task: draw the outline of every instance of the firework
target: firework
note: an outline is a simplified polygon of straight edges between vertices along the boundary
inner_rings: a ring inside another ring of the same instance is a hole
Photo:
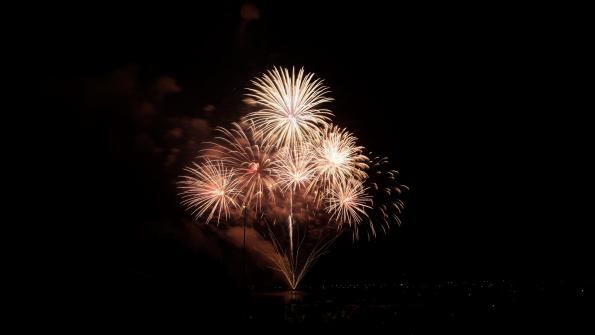
[[[190,174],[181,178],[184,179],[178,183],[181,190],[182,202],[192,213],[197,219],[206,215],[206,223],[210,222],[215,215],[217,216],[217,223],[219,223],[222,213],[227,220],[231,208],[238,206],[237,199],[239,195],[239,181],[235,174],[235,171],[225,168],[221,162],[213,162],[208,160],[203,164],[199,165],[194,163],[193,167],[189,167],[184,170]]]
[[[248,209],[256,212],[254,228],[258,228],[262,219],[266,223],[268,239],[273,247],[267,256],[274,269],[282,274],[289,287],[295,289],[313,264],[343,231],[352,229],[354,241],[364,232],[369,239],[376,237],[379,230],[386,233],[394,222],[400,225],[400,216],[404,205],[400,195],[407,187],[396,182],[398,171],[387,169],[387,158],[368,158],[352,133],[330,123],[331,112],[320,105],[333,100],[327,96],[329,90],[317,79],[300,69],[296,76],[295,69],[274,68],[254,80],[245,101],[256,109],[245,116],[241,123],[233,123],[229,129],[217,128],[218,136],[202,151],[201,164],[194,164],[186,170],[187,174],[179,184],[183,203],[197,220],[203,219],[208,223],[216,217],[218,224],[222,215],[226,219],[233,213],[235,224],[239,223],[239,211],[230,211],[235,207],[242,207],[243,222],[246,227]],[[294,218],[294,196],[298,199]],[[277,220],[285,222],[285,214],[287,224],[275,224]],[[268,217],[274,218],[271,226]]]
[[[408,190],[408,186],[401,184],[398,180],[399,172],[389,168],[388,157],[374,157],[370,152],[369,156],[373,157],[368,163],[369,167],[367,171],[369,176],[364,182],[375,206],[367,210],[369,221],[367,225],[360,226],[365,229],[369,239],[375,238],[378,230],[386,235],[393,224],[401,225],[401,221],[400,216],[404,207],[403,196],[403,192]]]
[[[253,127],[236,123],[232,123],[232,129],[226,129],[218,126],[217,130],[220,134],[207,150],[203,151],[206,158],[213,159],[217,159],[222,162],[223,166],[236,171],[236,176],[238,180],[238,187],[243,196],[244,205],[260,211],[262,206],[262,201],[265,197],[270,201],[274,203],[275,199],[273,194],[276,184],[274,176],[274,171],[272,167],[274,151],[272,147],[262,143],[261,137],[255,132]]]
[[[280,146],[290,146],[304,142],[310,135],[316,133],[320,126],[324,125],[329,121],[332,114],[329,110],[320,108],[319,105],[333,100],[325,95],[329,92],[320,79],[313,79],[313,73],[305,74],[303,68],[299,70],[297,77],[293,68],[290,73],[288,69],[276,67],[251,82],[254,88],[248,88],[247,96],[253,99],[255,104],[262,108],[250,113],[246,116],[264,136],[264,142]]]
[[[349,132],[336,126],[328,126],[318,133],[311,143],[312,160],[316,170],[316,180],[314,184],[318,184],[325,188],[331,187],[335,184],[347,184],[351,179],[364,180],[367,176],[364,170],[368,168],[367,164],[368,158],[362,154],[363,147],[356,145],[356,138]]]
[[[310,151],[308,146],[303,145],[291,148],[287,147],[283,148],[277,153],[276,158],[273,164],[278,186],[279,186],[282,191],[296,191],[296,189],[309,185],[315,176],[315,168]]]
[[[367,216],[366,210],[372,208],[372,204],[371,197],[366,194],[367,189],[363,186],[361,182],[356,180],[351,180],[347,182],[335,184],[334,187],[330,188],[326,197],[326,209],[331,215],[330,220],[336,222],[340,225],[345,224],[355,227],[354,231],[361,222],[363,218]]]
[[[276,172],[277,183],[282,191],[289,191],[289,208],[288,223],[290,251],[292,254],[294,249],[293,228],[294,224],[293,215],[293,195],[296,190],[306,185],[312,180],[315,171],[312,163],[312,159],[307,145],[302,145],[295,147],[286,147],[280,150],[273,165]]]
[[[273,229],[282,227],[278,225],[271,226],[265,218],[266,226],[271,243],[275,252],[274,254],[264,253],[264,256],[268,258],[272,265],[273,269],[281,274],[291,289],[296,289],[301,281],[309,270],[315,263],[328,249],[340,235],[341,231],[334,234],[322,234],[311,246],[306,246],[306,233],[300,234],[299,229],[297,232],[297,246],[295,252],[286,249],[280,236],[285,235]],[[306,257],[297,257],[302,254]]]

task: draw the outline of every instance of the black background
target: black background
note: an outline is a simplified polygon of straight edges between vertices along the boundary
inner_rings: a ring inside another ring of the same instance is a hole
[[[166,75],[176,79],[183,91],[166,99],[167,107],[187,115],[209,103],[218,107],[211,125],[224,125],[238,118],[243,89],[251,78],[274,65],[301,66],[325,79],[332,92],[336,122],[351,129],[370,150],[386,155],[401,173],[401,181],[410,187],[402,226],[376,241],[359,243],[341,242],[311,273],[311,283],[333,279],[389,281],[405,277],[423,281],[490,279],[583,281],[589,279],[589,215],[582,209],[589,202],[583,192],[587,190],[588,130],[584,108],[577,101],[587,90],[580,85],[580,68],[576,64],[582,45],[574,40],[574,32],[555,15],[517,9],[475,8],[399,8],[361,3],[329,5],[297,3],[256,3],[261,18],[245,23],[240,16],[241,3],[208,6],[201,3],[191,10],[152,8],[148,13],[132,8],[94,8],[41,17],[32,54],[50,112],[74,125],[63,132],[58,152],[67,164],[60,170],[69,181],[69,196],[56,211],[68,220],[66,258],[74,260],[68,267],[76,273],[65,281],[80,292],[83,301],[108,300],[124,311],[150,306],[153,311],[186,304],[210,310],[228,308],[235,298],[208,297],[207,292],[225,291],[235,279],[207,253],[187,250],[176,237],[162,236],[147,226],[168,226],[185,217],[170,186],[175,173],[165,173],[150,160],[142,161],[135,152],[114,149],[129,129],[122,117],[102,115],[101,102],[85,97],[79,83],[91,83],[119,69],[134,66],[144,81]]]

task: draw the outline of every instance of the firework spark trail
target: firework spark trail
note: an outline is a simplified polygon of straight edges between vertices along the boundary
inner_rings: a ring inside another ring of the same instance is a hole
[[[308,186],[309,184],[315,176],[315,166],[312,160],[312,156],[307,145],[301,145],[292,148],[286,147],[283,148],[277,153],[275,161],[273,163],[273,167],[279,188],[284,192],[287,191],[294,191],[305,186]]]
[[[313,264],[327,249],[346,227],[352,229],[354,240],[359,239],[360,232],[367,234],[368,239],[376,237],[378,226],[385,234],[393,222],[400,224],[400,215],[404,205],[400,195],[407,187],[396,182],[398,172],[386,168],[386,158],[368,158],[363,152],[364,148],[357,145],[357,138],[346,129],[330,124],[331,111],[319,106],[332,100],[321,80],[313,79],[313,75],[276,67],[255,79],[247,95],[257,109],[247,114],[241,123],[233,123],[230,129],[216,128],[219,134],[202,153],[203,163],[186,168],[187,175],[179,183],[183,203],[197,219],[205,217],[208,224],[216,214],[218,224],[222,214],[227,220],[233,207],[241,207],[245,227],[249,208],[255,211],[257,224],[264,218],[269,238],[275,252],[267,255],[275,270],[281,273],[289,286],[295,289]],[[286,218],[287,225],[271,225],[267,218],[269,214]],[[305,239],[308,233],[319,237],[313,246]],[[282,238],[274,232],[282,228],[284,233]],[[336,229],[327,230],[329,223],[336,224]],[[301,208],[295,217],[294,206]],[[287,205],[280,211],[278,205]],[[287,247],[281,242],[287,240]]]
[[[300,263],[299,255],[305,240],[306,234],[303,235],[296,248],[295,255],[290,251],[286,250],[276,234],[273,230],[271,225],[265,217],[263,217],[267,228],[269,237],[275,251],[275,254],[263,253],[269,260],[272,264],[272,269],[282,274],[291,289],[295,290],[305,275],[314,264],[328,249],[340,235],[342,231],[340,231],[336,234],[319,237],[310,250],[306,251],[306,258]]]
[[[308,136],[319,131],[319,126],[324,125],[329,121],[332,114],[330,110],[319,108],[319,105],[333,100],[325,95],[329,92],[320,79],[312,80],[313,73],[304,75],[304,69],[300,69],[296,77],[294,68],[290,73],[288,69],[274,67],[266,73],[252,81],[254,88],[248,88],[247,96],[255,99],[256,104],[264,108],[247,114],[245,118],[253,122],[256,128],[264,134],[263,142],[280,146],[291,146],[304,142]]]
[[[293,244],[293,195],[293,191],[290,191],[290,210],[288,218],[289,230],[289,236],[290,250],[290,254],[293,258],[293,249],[294,251]]]
[[[400,225],[401,221],[400,216],[404,208],[404,203],[401,198],[404,191],[408,191],[408,187],[398,182],[399,172],[393,169],[386,168],[389,164],[387,157],[378,157],[369,152],[369,156],[372,157],[368,163],[369,167],[368,171],[369,177],[364,182],[375,206],[367,210],[368,224],[360,226],[366,229],[368,240],[377,237],[377,228],[380,228],[382,233],[387,234],[392,224]]]

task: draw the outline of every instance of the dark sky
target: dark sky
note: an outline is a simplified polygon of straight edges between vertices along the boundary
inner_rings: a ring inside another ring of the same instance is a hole
[[[39,50],[39,70],[45,97],[74,122],[63,150],[73,160],[65,172],[75,179],[73,199],[67,210],[79,225],[73,234],[75,243],[91,253],[77,261],[108,280],[136,282],[150,277],[175,283],[182,276],[209,285],[225,277],[225,267],[205,254],[188,247],[175,223],[187,217],[177,203],[172,184],[189,153],[172,138],[159,136],[195,117],[208,121],[209,126],[229,124],[240,116],[242,94],[250,79],[273,65],[302,66],[325,79],[336,101],[331,104],[338,123],[351,129],[370,150],[386,155],[401,174],[401,181],[410,187],[402,226],[376,242],[340,243],[312,273],[313,278],[364,278],[386,281],[403,275],[430,280],[438,278],[582,278],[587,274],[588,221],[581,209],[588,202],[579,192],[586,182],[578,174],[586,168],[586,126],[573,102],[581,90],[565,76],[574,69],[565,57],[572,44],[553,21],[530,20],[527,14],[502,14],[479,8],[472,16],[462,9],[365,7],[365,3],[322,7],[318,4],[277,5],[258,2],[259,19],[242,21],[239,3],[216,6],[197,5],[191,12],[154,9],[148,14],[129,9],[108,8],[54,16],[39,33],[35,48]],[[160,139],[147,144],[164,150],[157,159],[134,146],[140,135]],[[158,115],[143,125],[142,105]],[[172,146],[181,150],[171,164],[164,168]],[[214,105],[215,112],[205,111],[206,105]]]

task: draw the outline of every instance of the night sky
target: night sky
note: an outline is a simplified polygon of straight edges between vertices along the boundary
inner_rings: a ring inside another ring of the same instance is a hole
[[[68,228],[77,275],[69,279],[90,296],[125,301],[123,310],[158,301],[173,305],[200,296],[210,303],[206,293],[238,286],[237,274],[223,263],[238,264],[238,252],[212,252],[223,248],[202,242],[216,234],[188,228],[190,217],[179,204],[174,183],[200,143],[210,137],[215,126],[226,126],[247,111],[241,100],[250,79],[274,65],[299,66],[316,73],[331,89],[336,123],[349,128],[369,150],[387,157],[400,174],[400,181],[409,186],[402,226],[372,242],[342,240],[314,267],[306,282],[312,285],[327,281],[347,280],[396,281],[406,278],[424,282],[447,280],[587,281],[592,264],[587,229],[592,215],[584,216],[586,180],[578,175],[586,169],[587,123],[581,119],[575,97],[585,91],[566,77],[574,65],[565,58],[572,43],[554,20],[529,20],[530,14],[500,14],[482,7],[469,15],[461,8],[381,8],[364,3],[339,5],[258,3],[243,10],[240,2],[209,7],[198,2],[193,10],[152,9],[150,14],[115,8],[80,10],[77,14],[46,17],[33,47],[40,52],[35,68],[40,73],[43,96],[51,112],[73,124],[62,134],[61,149],[69,162],[62,172],[75,181],[63,213],[75,223]],[[274,285],[267,275],[257,286]],[[264,275],[253,274],[255,282]]]

